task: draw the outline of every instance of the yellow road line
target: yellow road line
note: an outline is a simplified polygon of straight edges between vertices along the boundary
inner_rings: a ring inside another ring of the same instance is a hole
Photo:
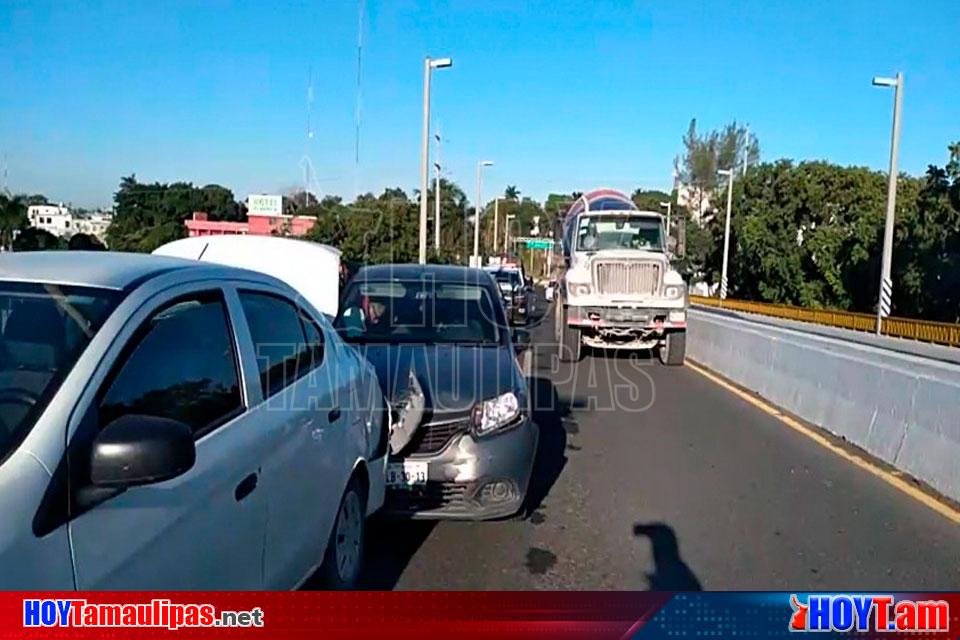
[[[792,429],[800,433],[849,462],[873,475],[956,524],[960,524],[960,511],[930,495],[904,478],[901,472],[887,470],[868,460],[830,441],[827,437],[783,412],[774,406],[726,381],[712,372],[692,362],[688,359],[685,363],[687,367],[700,374],[764,412],[774,417]]]

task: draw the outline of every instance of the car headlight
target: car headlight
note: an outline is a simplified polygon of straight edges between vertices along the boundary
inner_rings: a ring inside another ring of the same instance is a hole
[[[573,296],[583,296],[590,295],[591,291],[591,287],[589,283],[570,283],[569,286],[570,291]]]
[[[664,288],[664,294],[666,298],[673,299],[677,299],[683,297],[684,293],[684,287],[681,285],[669,285]]]
[[[482,436],[510,424],[519,416],[520,410],[519,402],[514,392],[508,392],[493,399],[480,402],[475,406],[473,414],[473,424],[476,435]]]

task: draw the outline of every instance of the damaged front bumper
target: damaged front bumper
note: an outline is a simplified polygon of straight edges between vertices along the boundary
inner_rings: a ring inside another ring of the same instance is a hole
[[[434,444],[445,436],[449,438],[436,453],[415,453],[405,456],[392,456],[390,462],[396,464],[407,462],[419,469],[426,465],[426,481],[422,483],[388,486],[383,514],[416,519],[450,519],[481,520],[505,517],[518,513],[525,500],[538,442],[538,428],[527,415],[521,415],[516,423],[498,432],[476,439],[465,422],[422,425],[419,443],[432,439]],[[415,439],[414,445],[422,448]]]

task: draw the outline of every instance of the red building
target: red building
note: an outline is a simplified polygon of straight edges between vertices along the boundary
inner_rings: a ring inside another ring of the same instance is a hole
[[[298,237],[306,234],[316,224],[316,218],[309,216],[277,215],[249,214],[246,222],[210,221],[206,212],[195,212],[191,220],[185,221],[189,237],[214,235],[285,235]]]

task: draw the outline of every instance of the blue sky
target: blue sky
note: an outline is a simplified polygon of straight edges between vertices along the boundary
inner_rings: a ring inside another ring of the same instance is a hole
[[[906,73],[901,169],[920,174],[929,163],[945,163],[946,144],[960,138],[960,21],[955,0],[933,0],[917,7],[904,0],[693,2],[639,2],[367,0],[363,33],[362,121],[360,167],[354,164],[358,6],[357,1],[263,2],[40,2],[1,0],[0,19],[0,155],[7,167],[6,185],[13,191],[36,192],[84,206],[109,204],[121,176],[135,172],[140,179],[225,184],[238,194],[281,191],[303,182],[308,74],[314,74],[313,137],[308,149],[320,192],[346,195],[398,185],[410,191],[418,185],[422,63],[424,55],[454,57],[454,67],[434,73],[433,114],[446,139],[443,160],[449,175],[473,197],[476,161],[482,158],[497,162],[484,174],[487,195],[513,184],[532,197],[605,185],[626,189],[668,187],[680,140],[692,116],[707,130],[735,119],[749,123],[760,138],[764,158],[822,159],[884,169],[888,158],[892,91],[871,87],[872,75]]]

